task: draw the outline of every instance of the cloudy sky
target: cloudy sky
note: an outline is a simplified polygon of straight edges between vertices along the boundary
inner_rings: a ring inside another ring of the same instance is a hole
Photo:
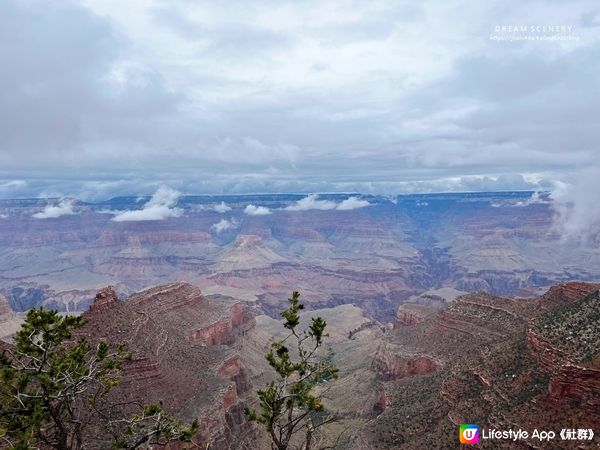
[[[600,8],[597,1],[485,1],[303,1],[80,0],[2,0],[0,10],[0,198],[69,195],[92,200],[122,194],[149,194],[163,183],[185,193],[296,192],[350,191],[392,193],[458,190],[545,189],[572,184],[581,170],[598,170],[600,133]]]

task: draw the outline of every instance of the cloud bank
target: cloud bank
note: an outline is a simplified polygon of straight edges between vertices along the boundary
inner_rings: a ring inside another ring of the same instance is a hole
[[[598,192],[600,192],[600,165],[579,171],[578,175],[567,182],[558,182],[551,194],[553,201],[552,205],[555,210],[555,227],[564,239],[585,241],[597,237],[600,232],[600,209],[598,205]]]
[[[339,203],[336,207],[337,210],[351,210],[365,207],[370,206],[370,203],[366,200],[353,196],[346,199]]]
[[[175,207],[181,193],[166,186],[161,186],[158,189],[147,203],[139,210],[127,210],[116,214],[111,220],[118,222],[135,221],[153,221],[179,217],[183,214],[183,209]]]
[[[291,211],[321,210],[328,210],[336,208],[336,203],[332,201],[324,200],[318,200],[318,194],[311,194],[306,197],[298,201],[294,204],[287,206],[284,210]]]
[[[338,203],[328,200],[318,200],[318,194],[311,194],[297,202],[284,208],[284,210],[289,211],[325,210],[331,210],[335,209],[340,210],[351,210],[368,206],[370,206],[369,202],[354,196],[352,196]]]
[[[257,206],[250,204],[245,207],[244,213],[251,216],[262,216],[271,214],[271,212],[269,208],[261,206]]]
[[[230,220],[223,219],[216,223],[211,226],[211,230],[215,231],[218,234],[224,231],[237,228],[238,224],[233,218]]]
[[[92,0],[65,2],[0,1],[0,60],[7,69],[0,72],[0,198],[35,197],[50,189],[70,197],[97,199],[151,192],[161,183],[189,193],[352,192],[392,194],[414,192],[523,189],[544,190],[553,182],[564,181],[594,160],[600,138],[600,36],[597,25],[597,6],[592,0],[523,3],[498,0],[482,2],[427,0],[412,3],[389,0],[370,2],[321,1],[229,3],[154,0],[147,2]],[[562,24],[573,27],[573,41],[491,41],[497,25],[525,25]]]
[[[47,205],[43,211],[33,214],[32,217],[36,219],[45,219],[58,218],[67,215],[72,215],[76,213],[73,209],[74,205],[74,201],[71,199],[65,199],[56,205]]]
[[[524,207],[536,204],[552,204],[551,197],[547,194],[543,194],[537,191],[532,193],[531,197],[526,200],[515,202],[512,206],[520,207]]]

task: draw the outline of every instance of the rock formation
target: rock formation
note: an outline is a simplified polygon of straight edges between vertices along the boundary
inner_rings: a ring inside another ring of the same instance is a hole
[[[290,211],[285,208],[300,199],[295,195],[234,196],[226,200],[232,208],[226,218],[238,224],[225,233],[217,233],[212,226],[224,217],[213,210],[215,198],[189,197],[182,201],[184,214],[176,220],[159,221],[115,222],[104,211],[136,208],[135,198],[119,198],[97,204],[78,204],[78,214],[45,221],[32,218],[43,206],[43,200],[0,200],[0,209],[9,212],[0,229],[0,243],[4,250],[0,268],[3,282],[0,289],[15,310],[20,312],[39,305],[70,312],[86,311],[99,286],[118,282],[119,295],[134,292],[151,285],[183,280],[204,286],[212,293],[234,296],[252,307],[253,312],[276,316],[291,285],[304,293],[306,303],[315,308],[329,307],[352,301],[381,323],[393,322],[400,305],[419,295],[445,289],[482,290],[498,295],[535,292],[536,288],[575,278],[585,280],[600,276],[600,250],[593,246],[575,251],[557,245],[559,237],[552,233],[552,209],[548,204],[514,205],[526,201],[531,193],[497,193],[402,196],[394,200],[376,196],[368,197],[369,207],[349,211],[331,210]],[[242,212],[248,203],[262,204],[277,211],[270,215],[250,217]],[[421,320],[421,310],[400,311],[398,324]],[[338,203],[347,195],[331,196]]]
[[[108,286],[98,291],[95,296],[93,304],[89,307],[91,312],[97,312],[106,310],[110,308],[118,302],[118,298],[114,286]]]
[[[401,348],[392,349],[387,345],[381,345],[374,357],[372,366],[379,376],[382,381],[389,381],[417,375],[423,375],[440,370],[441,366],[440,362],[433,358],[427,355],[417,354],[409,354],[403,353]]]
[[[550,377],[548,388],[549,396],[558,404],[569,402],[579,405],[582,410],[592,414],[600,412],[600,356],[597,351],[600,344],[600,325],[597,319],[600,315],[600,302],[599,285],[572,284],[553,287],[546,296],[547,301],[552,301],[559,306],[530,321],[527,337],[528,348],[535,359],[546,371]]]
[[[114,402],[161,402],[168,412],[183,420],[190,421],[197,418],[202,422],[197,438],[212,449],[221,450],[239,448],[242,431],[250,436],[252,432],[243,415],[244,396],[250,389],[251,383],[241,358],[232,345],[237,339],[254,326],[254,320],[240,304],[228,299],[211,300],[203,296],[197,287],[183,282],[160,286],[137,293],[119,302],[112,287],[100,290],[93,305],[85,315],[88,322],[78,333],[92,340],[106,338],[112,343],[125,342],[133,358],[124,365],[121,382],[109,395]],[[203,330],[203,345],[198,345],[197,330]]]
[[[215,321],[209,324],[196,329],[190,330],[188,334],[188,339],[192,341],[199,341],[208,346],[234,343],[239,335],[241,335],[256,324],[252,315],[245,310],[241,303],[235,303],[229,308],[229,312],[226,317]]]
[[[545,294],[531,300],[503,298],[481,293],[462,296],[427,320],[408,326],[399,326],[387,333],[375,356],[373,366],[377,369],[383,388],[373,408],[380,415],[367,425],[355,440],[353,449],[370,448],[384,449],[452,447],[456,445],[456,427],[463,423],[476,423],[481,427],[500,429],[545,429],[559,432],[563,428],[585,428],[600,429],[600,351],[600,302],[599,285],[580,283],[565,283],[549,289]],[[596,448],[596,442],[580,442],[578,449]],[[562,449],[560,441],[544,444],[543,448]],[[522,443],[524,447],[539,448],[539,443],[529,440]]]

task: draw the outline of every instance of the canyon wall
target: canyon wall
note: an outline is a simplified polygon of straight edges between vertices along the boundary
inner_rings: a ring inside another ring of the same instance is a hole
[[[86,315],[87,323],[77,334],[92,340],[103,338],[113,343],[125,342],[132,355],[131,361],[124,364],[121,382],[109,394],[110,400],[117,402],[161,402],[167,411],[180,419],[188,421],[199,419],[201,424],[196,439],[213,450],[233,450],[245,439],[251,439],[255,432],[246,421],[243,413],[244,401],[243,396],[251,390],[251,382],[240,355],[235,348],[239,339],[255,325],[254,319],[239,302],[223,298],[218,301],[205,298],[197,287],[184,283],[176,283],[156,287],[132,295],[123,301],[118,301],[114,288],[108,287],[99,291]]]

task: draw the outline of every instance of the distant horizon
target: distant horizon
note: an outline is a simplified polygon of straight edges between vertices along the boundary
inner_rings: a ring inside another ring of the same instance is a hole
[[[356,191],[336,192],[257,192],[228,194],[216,193],[203,193],[195,194],[181,193],[179,199],[194,197],[240,197],[263,196],[299,196],[320,195],[334,196],[357,195],[367,197],[379,197],[383,198],[390,197],[429,196],[452,194],[453,195],[480,194],[519,193],[523,194],[528,193],[552,194],[552,190],[518,189],[507,189],[503,190],[473,191],[443,191],[421,192],[397,193],[369,193]],[[151,198],[153,194],[128,194],[124,195],[119,195],[97,200],[83,200],[73,196],[33,197],[22,197],[0,198],[0,202],[15,200],[29,200],[33,201],[46,200],[65,200],[69,199],[78,201],[82,203],[93,204],[105,202],[116,199],[138,198],[139,199]]]

